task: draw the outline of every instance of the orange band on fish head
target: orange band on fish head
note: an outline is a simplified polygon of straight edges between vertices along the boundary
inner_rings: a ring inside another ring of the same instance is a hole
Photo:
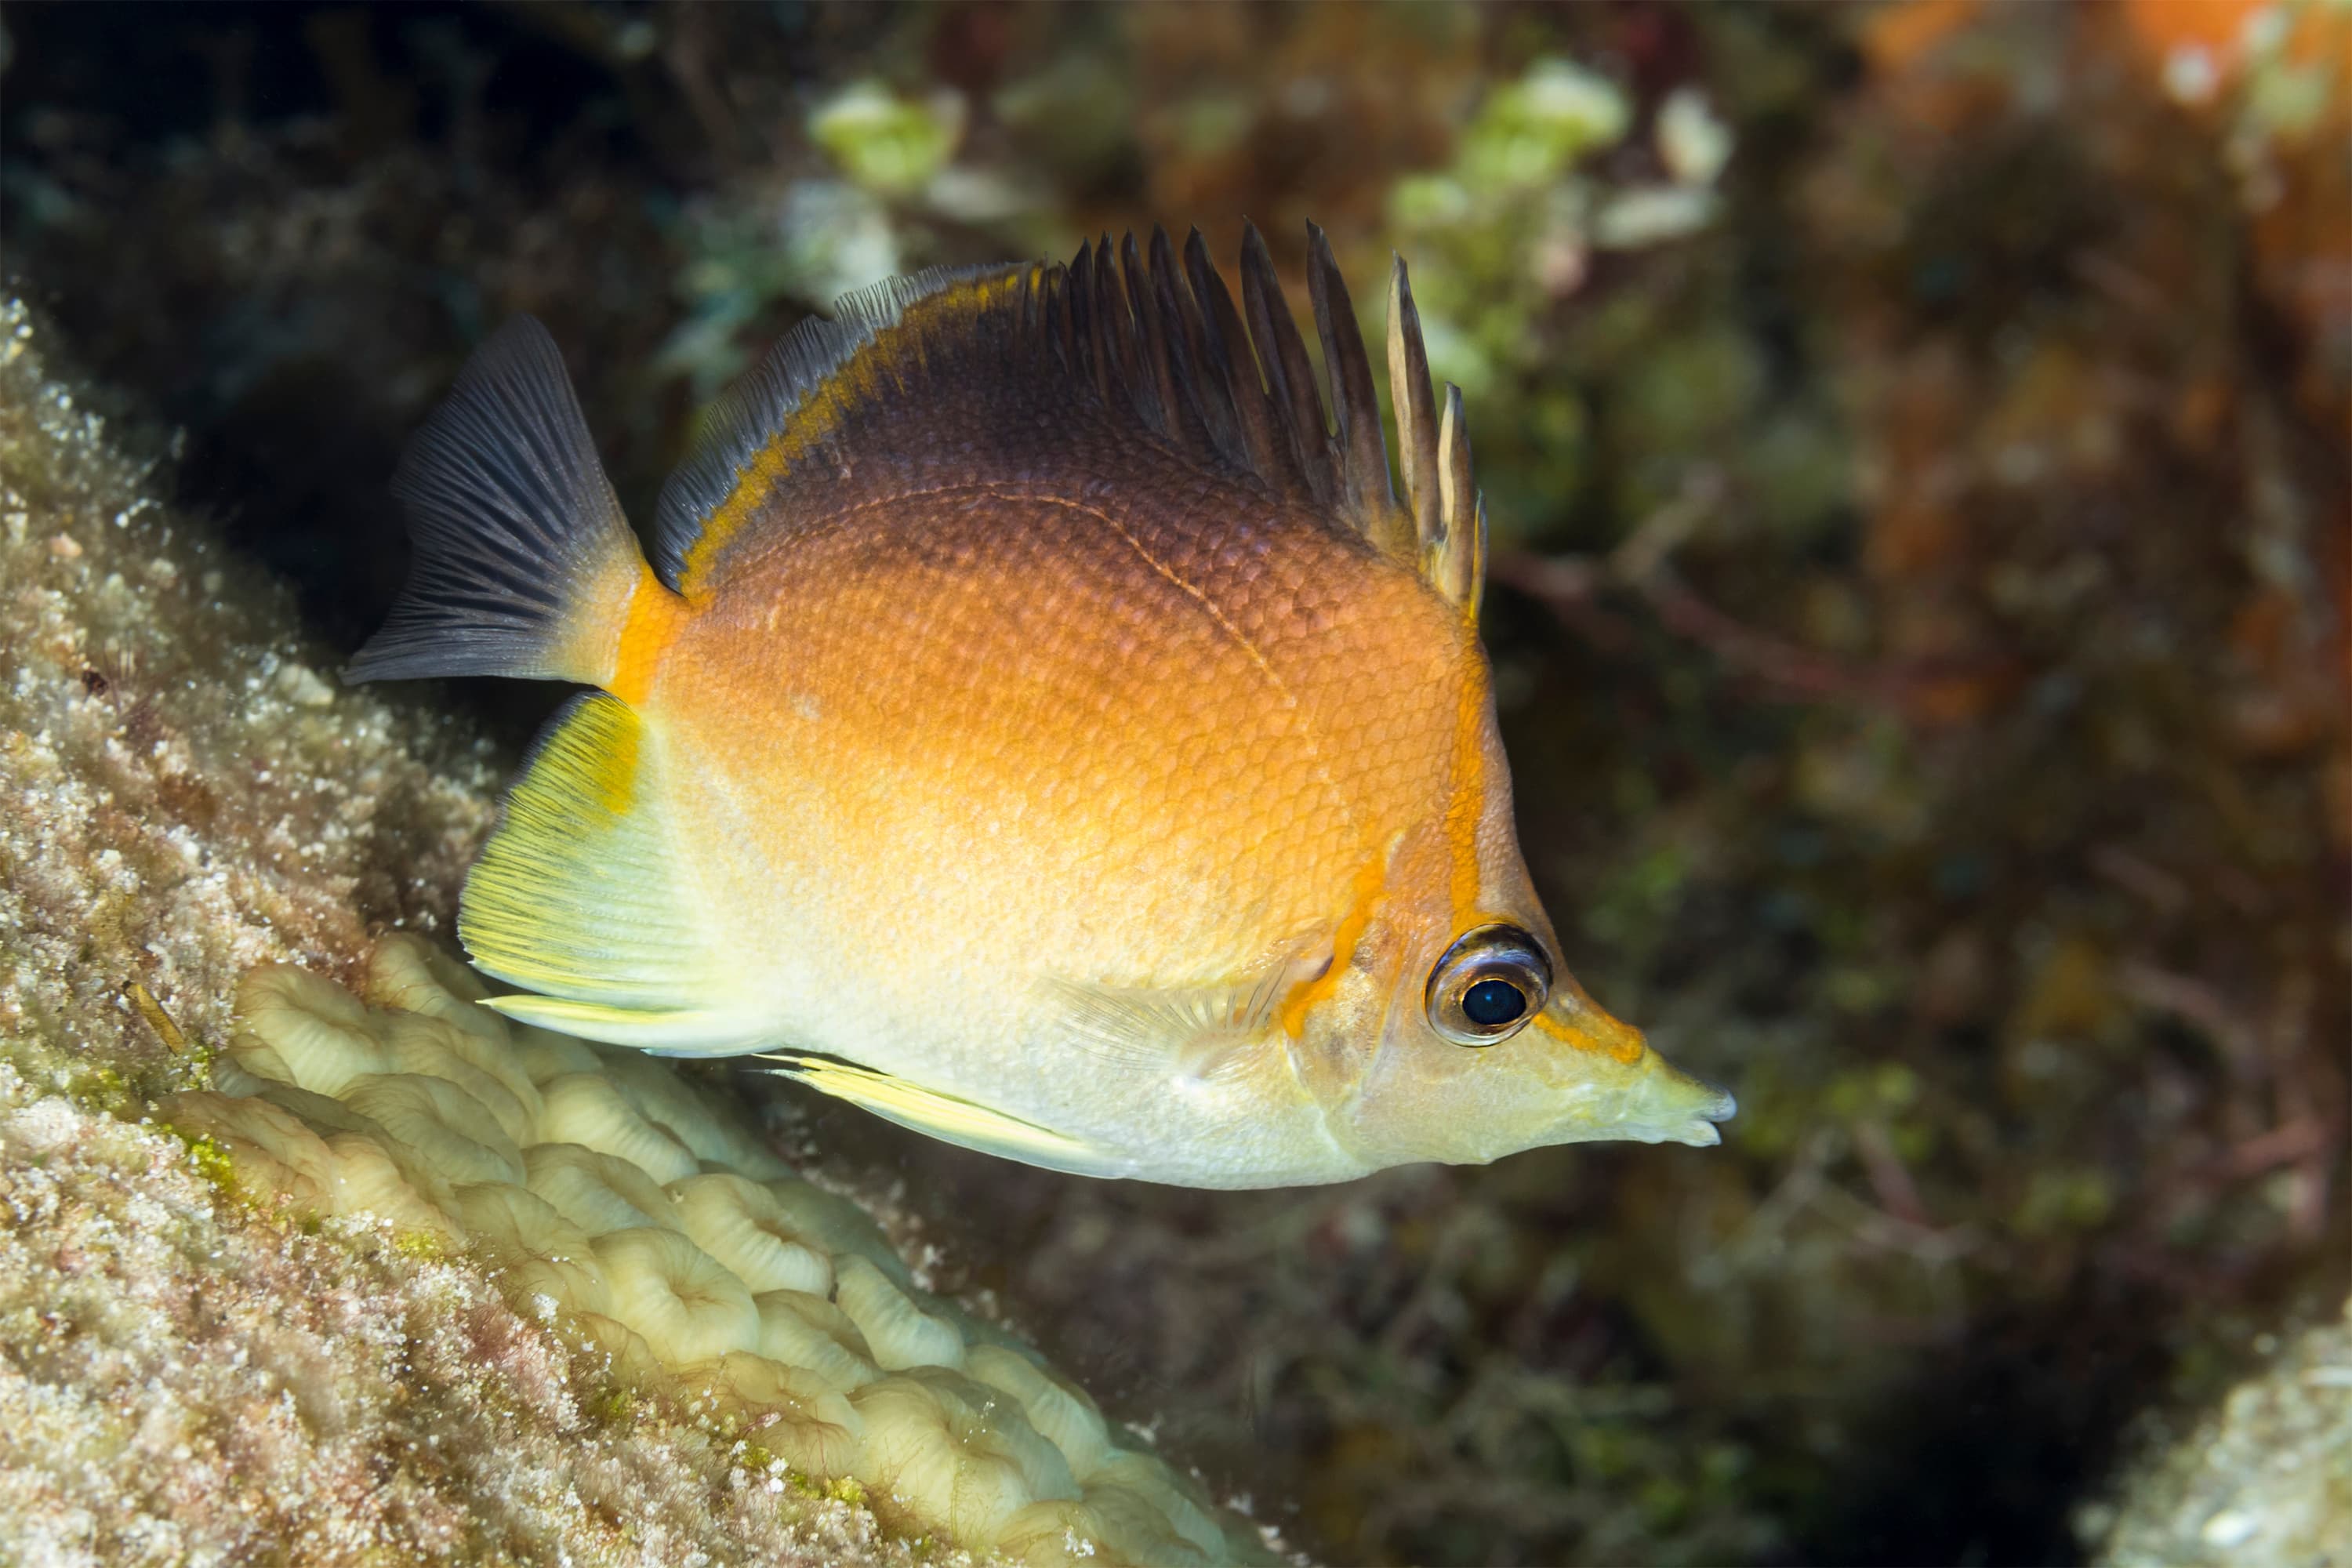
[[[1351,904],[1335,931],[1331,961],[1315,978],[1297,984],[1283,1000],[1276,1016],[1286,1035],[1294,1041],[1303,1037],[1308,1012],[1336,992],[1344,970],[1349,966],[1386,884],[1385,857],[1369,860],[1354,878]]]
[[[1604,1053],[1620,1063],[1630,1065],[1639,1060],[1648,1047],[1643,1032],[1592,1006],[1585,1016],[1595,1022],[1592,1027],[1575,1026],[1557,1020],[1546,1013],[1538,1013],[1531,1022],[1539,1032],[1581,1051]]]

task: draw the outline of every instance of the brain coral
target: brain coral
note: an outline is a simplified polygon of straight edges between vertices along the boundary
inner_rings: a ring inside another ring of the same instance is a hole
[[[509,1026],[478,1006],[467,973],[415,932],[440,931],[500,772],[486,746],[453,717],[334,687],[287,593],[154,496],[153,462],[43,363],[46,342],[22,305],[0,299],[0,1559],[29,1564],[448,1562],[680,1564],[949,1563],[974,1555],[1188,1563],[1266,1556],[1261,1536],[1106,1424],[1093,1404],[1013,1337],[919,1289],[892,1243],[857,1204],[802,1179],[669,1067]]]
[[[290,964],[257,968],[240,987],[237,1026],[208,1089],[170,1097],[162,1114],[226,1153],[240,1189],[311,1215],[383,1218],[403,1235],[481,1258],[511,1306],[588,1334],[630,1384],[689,1394],[794,1474],[815,1481],[854,1480],[887,1522],[1035,1562],[1100,1553],[1113,1561],[1205,1564],[1263,1552],[1246,1527],[1221,1525],[1214,1506],[1157,1458],[1117,1442],[1093,1402],[1017,1339],[921,1290],[882,1232],[855,1204],[799,1178],[729,1114],[662,1064],[635,1053],[513,1026],[477,1003],[488,993],[421,938],[396,934],[374,949],[360,997]]]

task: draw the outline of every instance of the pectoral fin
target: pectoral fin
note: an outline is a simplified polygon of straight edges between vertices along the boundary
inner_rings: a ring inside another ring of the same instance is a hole
[[[1074,1173],[1108,1176],[1126,1173],[1121,1162],[1108,1151],[967,1100],[926,1088],[907,1079],[833,1058],[777,1053],[760,1058],[775,1064],[778,1072],[906,1127],[959,1145],[1045,1168]]]
[[[1232,982],[1188,987],[1135,989],[1050,980],[1043,1047],[1078,1051],[1120,1068],[1161,1078],[1210,1080],[1236,1069],[1249,1047],[1271,1028],[1281,996],[1302,976],[1303,962],[1287,956]]]

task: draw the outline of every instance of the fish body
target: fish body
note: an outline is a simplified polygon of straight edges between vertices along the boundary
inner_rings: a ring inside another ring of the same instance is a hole
[[[525,1021],[674,1054],[770,1053],[793,1077],[937,1135],[1054,1168],[1215,1187],[1335,1181],[1408,1160],[1485,1161],[1528,1145],[1595,1136],[1711,1142],[1729,1099],[1669,1068],[1569,979],[1520,857],[1475,612],[1484,535],[1456,402],[1436,416],[1400,266],[1390,353],[1406,449],[1404,499],[1394,499],[1362,345],[1318,234],[1317,305],[1340,428],[1328,430],[1300,341],[1254,234],[1243,270],[1250,329],[1194,239],[1181,273],[1163,238],[1147,269],[1138,254],[906,279],[797,334],[714,415],[712,436],[665,491],[654,561],[640,555],[601,474],[551,342],[526,325],[487,345],[403,472],[420,541],[417,580],[354,676],[488,672],[563,677],[596,686],[551,728],[467,887],[459,931],[477,964],[528,991],[496,1005]]]

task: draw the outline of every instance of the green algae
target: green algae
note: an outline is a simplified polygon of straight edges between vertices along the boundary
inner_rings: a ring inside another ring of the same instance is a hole
[[[208,1135],[184,1133],[165,1124],[163,1130],[180,1138],[186,1150],[190,1163],[199,1175],[223,1195],[234,1198],[239,1194],[233,1157],[225,1147]]]

